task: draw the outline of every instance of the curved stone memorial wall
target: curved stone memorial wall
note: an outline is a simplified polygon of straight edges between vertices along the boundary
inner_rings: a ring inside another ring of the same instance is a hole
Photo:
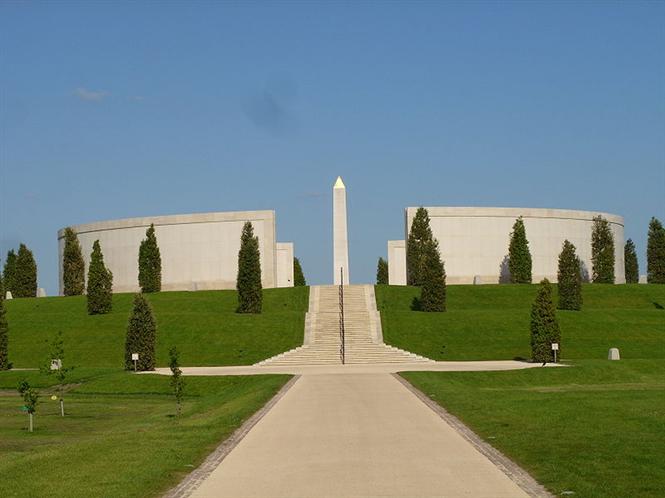
[[[557,282],[558,256],[565,238],[574,244],[583,266],[583,273],[591,277],[591,235],[594,216],[600,215],[609,221],[614,236],[615,250],[615,283],[625,283],[624,264],[624,222],[621,216],[599,212],[556,209],[526,208],[442,207],[427,207],[433,233],[438,240],[449,284],[498,283],[508,281],[507,259],[510,233],[514,222],[519,216],[523,217],[532,258],[532,278],[535,283],[547,277],[550,281]],[[388,241],[389,281],[391,285],[406,285],[406,265],[404,241]],[[417,207],[410,207],[405,209],[405,237],[407,238]]]
[[[262,281],[264,288],[293,286],[293,243],[276,243],[275,211],[258,211],[222,212],[134,218],[98,222],[73,226],[81,244],[87,268],[94,241],[99,239],[106,265],[113,273],[113,292],[138,292],[138,257],[139,247],[150,224],[154,224],[162,261],[162,290],[199,290],[236,288],[237,260],[242,228],[245,222],[250,221],[258,238],[261,257]],[[64,228],[58,232],[60,271],[60,292],[62,295],[62,257],[64,246]]]

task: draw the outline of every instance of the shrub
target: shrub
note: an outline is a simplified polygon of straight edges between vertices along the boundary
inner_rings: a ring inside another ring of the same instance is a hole
[[[81,295],[85,292],[85,266],[81,247],[76,233],[71,227],[65,229],[62,267],[63,275],[63,293],[66,296]]]
[[[134,363],[132,359],[132,354],[136,353],[140,354],[136,366],[137,371],[149,371],[154,370],[155,366],[156,322],[151,308],[146,298],[143,294],[135,294],[133,302],[133,309],[128,323],[125,347],[125,370],[134,370]]]
[[[559,299],[558,308],[564,310],[580,310],[582,303],[581,284],[580,261],[577,255],[575,246],[566,239],[563,244],[563,248],[558,260],[558,293]]]
[[[647,257],[647,282],[657,284],[665,284],[665,229],[659,220],[654,217],[650,220],[648,236]]]
[[[180,416],[182,399],[184,394],[184,380],[182,377],[182,372],[179,366],[179,354],[175,346],[169,350],[170,363],[169,364],[172,375],[170,381],[171,386],[173,390],[176,401],[176,416]]]
[[[528,245],[524,223],[521,216],[515,222],[513,226],[513,230],[510,235],[509,252],[509,263],[510,279],[511,283],[532,283],[532,260]]]
[[[139,285],[143,293],[161,292],[161,257],[155,233],[154,225],[152,223],[146,232],[146,239],[142,240],[139,249],[139,270],[138,277]]]
[[[625,244],[624,251],[624,256],[625,278],[626,283],[638,283],[639,279],[639,269],[637,256],[635,246],[632,240],[628,239]]]
[[[302,268],[298,258],[294,257],[293,265],[294,273],[294,286],[307,286],[306,282]]]
[[[446,278],[444,265],[439,254],[438,243],[435,239],[427,242],[423,248],[424,263],[422,278],[421,295],[419,305],[421,310],[427,312],[442,312],[446,311]]]
[[[15,278],[16,272],[16,254],[13,249],[8,251],[7,255],[3,269],[3,284],[5,292],[8,291],[14,293]],[[5,294],[3,291],[3,299]]]
[[[425,247],[427,243],[433,240],[433,235],[427,210],[423,207],[419,207],[412,223],[406,246],[407,278],[407,285],[420,286],[423,282],[425,251]]]
[[[23,380],[19,382],[17,389],[19,393],[23,398],[24,404],[26,410],[29,415],[29,432],[33,432],[33,417],[36,412],[38,402],[39,398],[39,393],[34,389],[30,385],[27,380]]]
[[[545,278],[541,283],[531,311],[531,340],[532,360],[535,362],[552,362],[554,357],[551,347],[552,343],[560,343],[561,336],[559,326],[556,319],[554,306],[552,300],[551,283]],[[561,349],[557,355],[561,356]]]
[[[376,279],[376,283],[385,285],[389,283],[389,275],[388,262],[381,257],[380,257],[378,261]]]
[[[16,260],[15,274],[13,284],[14,288],[12,292],[14,297],[35,297],[37,292],[37,267],[32,253],[24,244],[20,244]]]
[[[88,271],[87,294],[87,304],[88,314],[102,314],[109,313],[112,308],[112,283],[113,277],[111,271],[105,267],[102,251],[98,240],[96,240],[93,245]]]
[[[241,246],[238,255],[238,271],[237,278],[238,304],[237,313],[261,313],[262,307],[262,289],[259,244],[258,237],[254,236],[253,227],[251,222],[246,222],[243,228],[241,239]]]
[[[613,284],[615,281],[614,264],[615,260],[614,249],[614,238],[608,221],[599,215],[593,218],[592,239],[592,281],[595,283],[602,283]]]

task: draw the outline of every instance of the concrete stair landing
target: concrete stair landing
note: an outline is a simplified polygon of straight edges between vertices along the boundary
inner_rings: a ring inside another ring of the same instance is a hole
[[[373,285],[349,285],[344,287],[345,357],[345,364],[400,363],[412,363],[416,362],[431,363],[433,360],[384,344],[382,339],[380,315],[377,311]],[[340,364],[339,295],[339,286],[311,286],[310,291],[309,311],[306,316],[304,345],[257,363],[258,366],[314,365]]]

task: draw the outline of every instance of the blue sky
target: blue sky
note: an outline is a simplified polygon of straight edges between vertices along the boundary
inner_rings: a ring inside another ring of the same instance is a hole
[[[373,282],[377,258],[386,254],[386,240],[403,238],[403,208],[417,205],[557,207],[611,212],[625,216],[626,236],[636,241],[643,273],[649,217],[665,218],[665,8],[664,2],[371,2],[138,2],[4,2],[0,3],[0,256],[23,241],[34,250],[39,267],[39,283],[51,294],[57,291],[57,229],[71,224],[133,216],[250,209],[276,209],[279,241],[294,241],[310,283],[331,282],[331,189],[337,175],[343,175],[348,192],[351,279],[357,282]]]

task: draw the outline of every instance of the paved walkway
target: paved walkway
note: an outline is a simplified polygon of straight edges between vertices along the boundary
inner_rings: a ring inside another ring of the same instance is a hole
[[[182,367],[183,375],[206,376],[278,374],[309,375],[348,374],[375,373],[394,373],[408,371],[487,371],[510,370],[530,368],[542,368],[540,363],[536,364],[518,361],[447,361],[443,362],[419,363],[398,363],[355,365],[300,365],[278,366],[256,366],[204,367]],[[164,375],[171,375],[170,368],[157,368],[155,372]],[[564,365],[558,364],[547,364],[546,367],[559,367]],[[154,372],[145,372],[146,375]]]
[[[316,375],[303,375],[250,431],[194,492],[195,497],[308,497],[434,497],[515,498],[529,496],[473,445],[389,373],[349,372],[344,375],[320,372]]]

